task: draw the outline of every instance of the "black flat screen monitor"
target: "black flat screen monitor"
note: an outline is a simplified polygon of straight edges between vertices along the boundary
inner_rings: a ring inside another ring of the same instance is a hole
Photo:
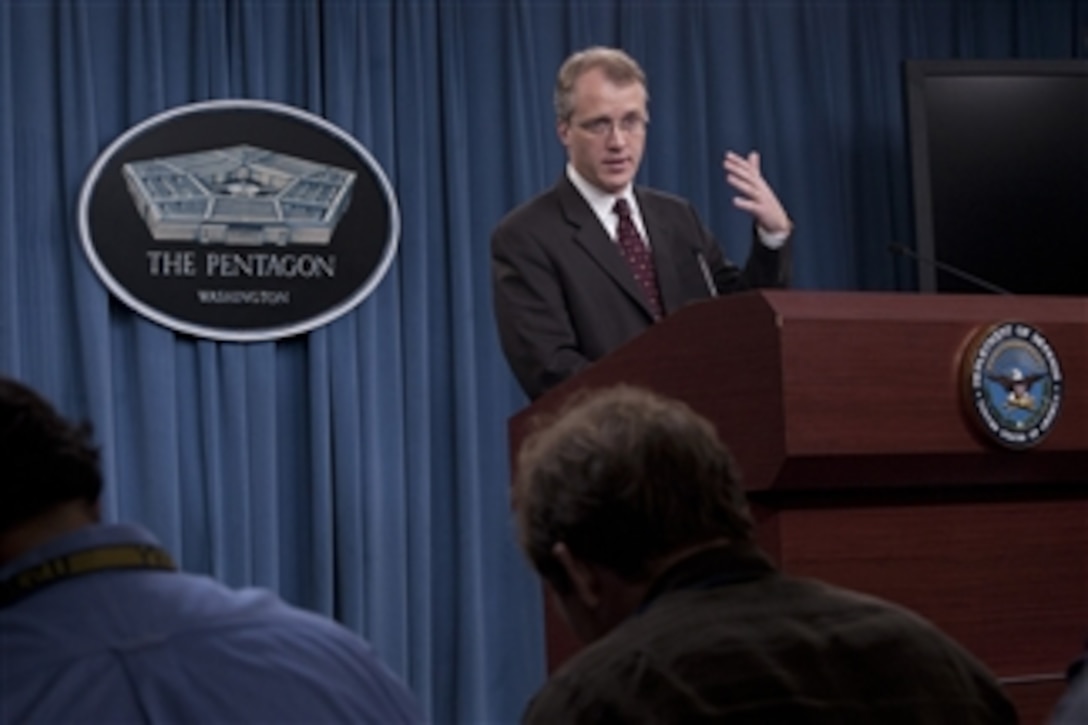
[[[906,95],[918,256],[953,266],[1015,294],[1088,295],[1088,60],[910,60],[905,63]],[[919,288],[925,292],[985,292],[979,285],[949,274],[924,260],[919,262]]]

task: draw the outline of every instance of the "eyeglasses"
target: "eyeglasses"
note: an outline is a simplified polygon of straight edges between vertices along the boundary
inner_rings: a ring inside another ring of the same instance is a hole
[[[601,117],[579,122],[575,125],[590,135],[603,138],[608,136],[614,131],[623,133],[627,135],[638,135],[644,133],[649,122],[647,118],[637,114],[631,114],[616,120],[606,117]]]

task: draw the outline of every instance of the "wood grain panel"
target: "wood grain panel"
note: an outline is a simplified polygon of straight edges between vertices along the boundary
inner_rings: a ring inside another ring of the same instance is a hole
[[[893,600],[927,617],[987,663],[1000,676],[1020,677],[1063,673],[1088,633],[1088,500],[1061,500],[796,510],[777,512],[779,564],[790,573],[814,577]]]
[[[1047,725],[1056,704],[1065,691],[1065,684],[1061,681],[1043,682],[1005,685],[1005,690],[1016,707],[1020,717],[1021,725]]]

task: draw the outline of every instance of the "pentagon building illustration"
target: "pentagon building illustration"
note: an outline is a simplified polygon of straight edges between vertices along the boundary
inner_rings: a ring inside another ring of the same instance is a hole
[[[248,145],[237,146],[126,163],[122,170],[129,193],[154,239],[245,245],[328,244],[342,215],[349,206],[356,173]]]

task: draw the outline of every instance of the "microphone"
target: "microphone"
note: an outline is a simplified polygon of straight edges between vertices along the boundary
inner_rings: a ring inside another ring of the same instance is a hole
[[[702,273],[708,290],[712,298],[719,297],[719,292],[703,254],[699,249],[693,250]]]
[[[888,249],[892,252],[912,258],[924,264],[945,272],[963,281],[968,282],[995,294],[1010,295],[1014,293],[947,263],[921,255],[904,245],[893,242],[888,244]]]

